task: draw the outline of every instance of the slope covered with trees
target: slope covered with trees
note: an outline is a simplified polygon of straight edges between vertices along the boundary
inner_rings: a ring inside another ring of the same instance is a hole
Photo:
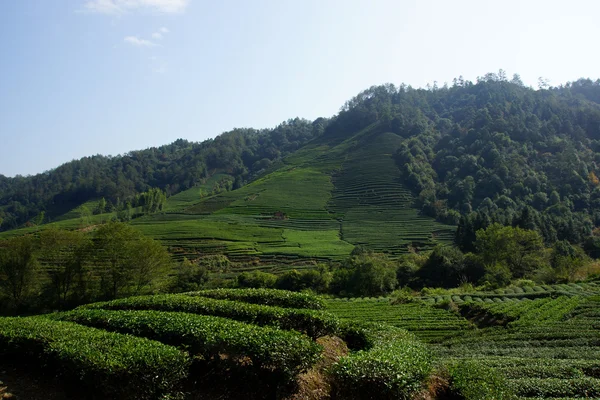
[[[328,120],[320,119],[312,122],[296,118],[283,123],[273,129],[236,129],[201,143],[196,143],[181,139],[164,146],[138,151],[115,157],[97,155],[72,161],[52,170],[33,176],[8,178],[0,175],[0,230],[14,229],[27,223],[51,221],[75,207],[92,199],[106,199],[108,210],[126,208],[126,202],[133,202],[135,196],[152,188],[158,188],[171,195],[198,185],[217,172],[225,172],[229,178],[221,183],[224,189],[235,189],[250,181],[273,163],[301,147],[308,141],[323,132]]]
[[[223,254],[246,261],[251,257],[308,257],[338,260],[347,257],[355,244],[396,255],[413,248],[425,249],[454,240],[463,252],[475,252],[476,232],[496,223],[537,231],[547,247],[560,240],[584,246],[589,255],[599,255],[600,183],[598,167],[600,138],[600,81],[580,80],[557,87],[542,86],[538,91],[523,85],[517,74],[509,81],[502,70],[497,74],[488,74],[473,82],[455,79],[453,84],[420,89],[389,85],[371,87],[346,103],[335,117],[311,122],[297,119],[289,121],[272,130],[237,129],[200,144],[181,140],[167,146],[112,158],[98,156],[75,161],[35,177],[0,178],[0,230],[57,219],[63,210],[91,199],[106,199],[102,211],[120,210],[114,217],[127,221],[136,213],[153,214],[133,221],[146,234],[179,251],[180,257],[206,252]],[[158,187],[170,196],[166,202]]]

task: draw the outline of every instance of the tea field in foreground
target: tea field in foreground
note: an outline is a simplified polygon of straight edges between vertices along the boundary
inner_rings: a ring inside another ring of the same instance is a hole
[[[266,289],[220,289],[165,295],[140,296],[84,305],[70,311],[36,316],[0,319],[0,354],[5,366],[26,368],[35,376],[44,376],[69,398],[158,399],[254,398],[259,399],[420,399],[424,398],[487,399],[561,399],[600,398],[600,284],[594,282],[564,285],[513,287],[490,292],[431,294],[395,304],[388,298],[348,298],[326,299],[308,294]]]

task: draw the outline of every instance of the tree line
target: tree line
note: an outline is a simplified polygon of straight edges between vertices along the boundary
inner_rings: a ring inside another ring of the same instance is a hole
[[[371,252],[368,248],[357,246],[346,260],[336,265],[321,265],[309,270],[292,270],[278,276],[266,272],[256,271],[241,273],[232,285],[239,287],[275,288],[299,291],[306,290],[340,296],[377,296],[386,295],[405,286],[418,291],[426,287],[441,288],[454,288],[465,284],[476,285],[487,290],[506,286],[515,281],[528,280],[543,284],[562,283],[596,277],[600,277],[600,264],[580,247],[572,245],[567,241],[557,241],[550,247],[545,246],[542,237],[537,231],[495,223],[477,231],[473,251],[465,253],[455,246],[440,245],[427,252],[410,252],[393,261],[385,254]]]
[[[0,175],[0,231],[18,228],[29,222],[34,223],[42,214],[44,222],[48,222],[85,202],[96,199],[105,199],[104,210],[126,210],[129,202],[133,207],[141,194],[157,188],[169,196],[203,183],[213,174],[221,172],[232,176],[232,182],[223,189],[239,188],[259,175],[272,164],[299,148],[315,137],[321,135],[329,120],[321,118],[312,121],[296,118],[282,123],[273,129],[236,129],[199,143],[180,139],[168,145],[129,153],[116,157],[96,155],[69,162],[49,171],[32,176],[10,178]]]
[[[112,221],[99,227],[93,234],[49,228],[41,231],[36,235],[26,235],[0,241],[0,312],[26,312],[30,310],[42,310],[63,309],[91,301],[158,292],[169,290],[173,268],[170,255],[160,243],[144,236],[129,225],[120,222]]]

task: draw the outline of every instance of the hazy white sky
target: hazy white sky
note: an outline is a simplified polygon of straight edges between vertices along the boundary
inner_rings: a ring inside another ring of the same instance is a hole
[[[198,142],[236,127],[273,127],[281,121],[298,116],[310,119],[335,114],[346,100],[372,85],[390,82],[422,86],[437,81],[440,85],[462,75],[469,80],[503,68],[510,75],[518,72],[526,84],[536,86],[538,77],[546,77],[553,86],[582,77],[599,78],[600,53],[595,45],[600,35],[600,0],[543,1],[425,0],[414,1],[288,0],[260,1],[140,0],[21,0],[0,2],[0,175],[33,174],[48,170],[72,159],[95,154],[117,154],[172,142],[179,137]]]

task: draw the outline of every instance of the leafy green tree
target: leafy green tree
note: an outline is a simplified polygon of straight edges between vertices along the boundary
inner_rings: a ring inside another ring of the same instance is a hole
[[[167,200],[166,193],[161,190],[157,188],[153,188],[142,194],[140,196],[139,202],[142,207],[142,211],[145,213],[155,213],[163,210]]]
[[[484,230],[477,231],[476,235],[477,239],[475,244],[484,265],[488,266],[503,265],[507,267],[515,278],[521,278],[529,275],[537,269],[543,267],[546,262],[543,243],[542,239],[536,231],[523,229],[517,227],[503,226],[497,223],[494,223]]]
[[[352,256],[345,261],[343,265],[334,271],[331,285],[333,290],[339,294],[348,293],[361,296],[377,296],[386,294],[391,292],[397,287],[396,269],[395,265],[382,254],[370,253],[364,253]]]
[[[326,265],[321,265],[317,268],[303,271],[293,270],[287,272],[279,276],[276,283],[276,287],[279,289],[295,291],[300,291],[308,289],[322,293],[327,291],[331,282],[332,276]]]
[[[461,251],[457,248],[449,246],[438,245],[434,249],[425,263],[417,273],[420,280],[424,286],[441,287],[456,287],[461,283],[468,280],[465,270],[464,256]]]
[[[86,268],[90,261],[91,240],[84,234],[77,231],[67,231],[51,227],[40,232],[40,254],[49,278],[52,294],[58,307],[64,307],[70,299],[78,300],[84,297],[86,284]]]
[[[482,283],[488,286],[492,289],[498,288],[506,286],[510,283],[513,276],[509,268],[505,264],[499,263],[494,263],[485,265],[485,273],[482,279]]]
[[[244,272],[238,275],[236,281],[238,287],[245,288],[274,288],[278,279],[276,275],[260,271],[253,271],[251,272]]]
[[[141,233],[130,226],[120,222],[112,221],[100,226],[95,235],[95,248],[97,255],[97,262],[100,267],[101,286],[104,297],[109,298],[115,298],[126,295],[138,294],[147,291],[160,288],[166,283],[168,275],[171,270],[170,259],[166,250],[157,241],[144,237]]]
[[[105,212],[106,211],[107,203],[106,199],[103,197],[98,201],[95,211],[94,209],[94,214],[101,214]]]
[[[13,306],[18,308],[22,306],[35,288],[37,283],[35,274],[39,266],[36,254],[36,240],[31,236],[22,236],[10,239],[1,244],[0,253],[0,291],[11,300]]]
[[[171,292],[178,292],[195,291],[201,289],[209,279],[209,271],[207,267],[198,263],[192,262],[186,258],[175,267],[175,278],[171,288]]]

